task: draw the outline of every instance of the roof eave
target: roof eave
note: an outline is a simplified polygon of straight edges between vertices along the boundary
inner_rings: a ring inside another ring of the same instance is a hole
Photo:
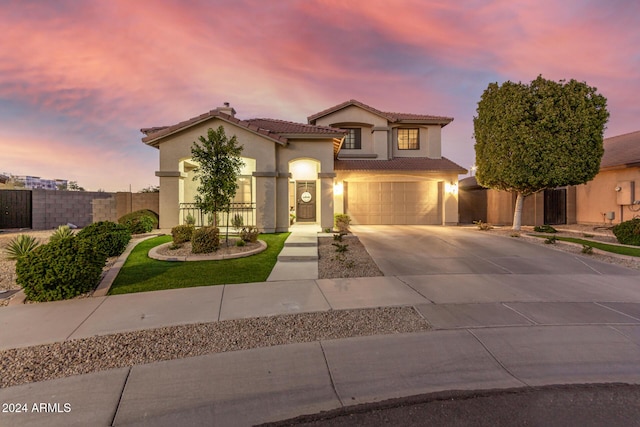
[[[417,124],[438,125],[444,127],[450,123],[455,119],[451,118],[435,118],[433,119],[402,119],[394,121],[393,123],[398,124]]]

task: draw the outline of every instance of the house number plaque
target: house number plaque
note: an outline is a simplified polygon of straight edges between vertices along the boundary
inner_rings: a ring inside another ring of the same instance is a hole
[[[300,197],[303,202],[305,203],[309,203],[312,199],[312,195],[307,191],[303,192]]]

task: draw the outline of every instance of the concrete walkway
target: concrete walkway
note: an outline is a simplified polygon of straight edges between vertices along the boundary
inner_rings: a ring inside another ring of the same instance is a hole
[[[276,264],[266,281],[278,281],[296,279],[318,279],[318,246],[317,242],[318,234],[321,230],[320,226],[316,224],[306,224],[296,223],[290,229],[291,233],[285,242],[283,249],[280,253]]]
[[[367,402],[436,391],[506,388],[553,384],[619,382],[640,384],[640,272],[620,268],[607,274],[437,274],[348,279],[304,279],[171,290],[0,308],[0,350],[106,334],[174,325],[290,313],[387,306],[413,306],[433,327],[432,332],[375,336],[297,344],[217,354],[149,364],[0,389],[0,403],[27,403],[28,413],[0,413],[0,425],[105,425],[167,426],[180,425],[252,425]],[[60,413],[34,412],[33,403],[59,404]]]

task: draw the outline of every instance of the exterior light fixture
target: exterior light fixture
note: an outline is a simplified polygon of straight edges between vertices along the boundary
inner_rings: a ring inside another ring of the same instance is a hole
[[[445,184],[445,191],[450,194],[457,194],[458,190],[458,186],[457,183],[450,182]]]
[[[334,190],[333,188],[334,195],[342,195],[343,193],[343,183],[341,182],[339,182],[334,184]]]

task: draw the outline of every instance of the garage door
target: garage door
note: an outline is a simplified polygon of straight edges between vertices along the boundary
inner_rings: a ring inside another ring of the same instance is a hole
[[[387,225],[397,224],[430,225],[442,223],[442,187],[436,182],[424,182],[345,182],[344,188],[345,202],[345,212],[350,215],[353,224],[367,224],[372,225],[376,224]]]

